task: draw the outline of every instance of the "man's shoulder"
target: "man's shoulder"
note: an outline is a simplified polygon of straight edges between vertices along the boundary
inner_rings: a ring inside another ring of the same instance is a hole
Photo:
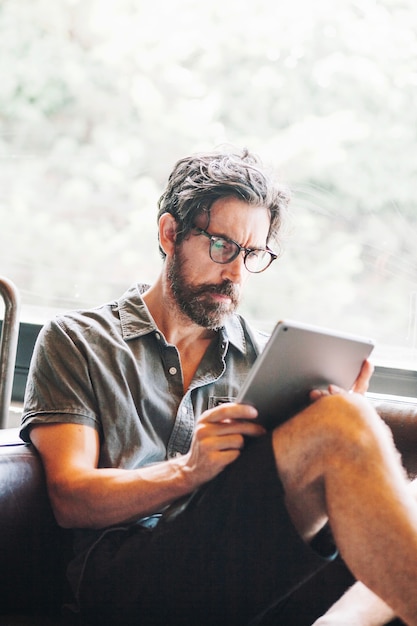
[[[87,329],[95,326],[96,324],[100,326],[111,317],[112,313],[117,307],[117,301],[113,301],[96,307],[81,309],[74,309],[59,313],[45,323],[42,331],[46,334],[58,332],[60,330],[70,333],[76,333],[83,332]]]
[[[66,333],[79,335],[79,333],[99,331],[102,330],[107,331],[115,325],[118,329],[122,323],[132,317],[135,319],[141,318],[138,314],[139,310],[143,307],[143,301],[141,295],[148,287],[147,285],[132,285],[120,298],[110,301],[104,303],[94,307],[69,310],[58,314],[44,325],[43,332],[47,334],[59,332],[60,330]]]

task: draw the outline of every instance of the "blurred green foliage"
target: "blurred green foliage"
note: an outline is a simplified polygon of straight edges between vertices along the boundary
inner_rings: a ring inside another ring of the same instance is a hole
[[[35,307],[45,310],[98,304],[118,296],[133,280],[153,280],[160,268],[156,239],[156,203],[174,162],[185,154],[226,144],[255,150],[293,190],[291,226],[283,258],[263,275],[252,279],[242,311],[268,330],[277,318],[287,316],[374,335],[390,358],[413,357],[416,344],[416,238],[417,4],[411,0],[279,0],[258,0],[244,5],[241,0],[214,0],[204,4],[189,0],[60,0],[4,0],[0,7],[0,272],[15,281],[22,293],[25,315],[34,314]]]

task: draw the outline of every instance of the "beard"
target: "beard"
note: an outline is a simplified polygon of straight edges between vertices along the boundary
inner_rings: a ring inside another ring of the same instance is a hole
[[[181,255],[181,250],[177,248],[168,267],[168,277],[175,301],[180,311],[194,323],[209,330],[216,330],[223,326],[225,319],[234,313],[238,306],[240,301],[238,289],[232,281],[227,280],[219,284],[203,283],[196,285],[192,285],[186,280],[185,261]],[[224,295],[230,298],[230,302],[219,302],[214,300],[210,294]]]

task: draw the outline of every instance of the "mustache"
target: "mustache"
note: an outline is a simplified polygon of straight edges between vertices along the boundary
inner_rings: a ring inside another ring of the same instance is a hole
[[[198,296],[203,295],[207,293],[214,293],[222,295],[229,297],[233,300],[238,299],[239,295],[238,288],[230,281],[223,281],[223,283],[217,284],[211,284],[211,283],[200,285],[195,291],[194,295]]]

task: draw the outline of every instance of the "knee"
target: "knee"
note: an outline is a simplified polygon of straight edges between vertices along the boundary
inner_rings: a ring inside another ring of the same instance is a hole
[[[324,397],[318,400],[314,409],[319,415],[320,428],[324,449],[322,450],[323,454],[338,461],[368,462],[377,455],[384,454],[394,447],[392,434],[390,430],[380,417],[367,399],[361,395],[353,393],[343,393]]]
[[[315,503],[319,502],[317,509],[323,511],[323,502],[327,479],[341,478],[343,486],[354,476],[368,476],[370,467],[377,468],[390,467],[390,471],[401,467],[399,454],[395,448],[391,432],[366,398],[357,394],[342,393],[322,397],[300,413],[277,428],[273,434],[273,444],[277,468],[288,498],[298,501],[309,495]]]

